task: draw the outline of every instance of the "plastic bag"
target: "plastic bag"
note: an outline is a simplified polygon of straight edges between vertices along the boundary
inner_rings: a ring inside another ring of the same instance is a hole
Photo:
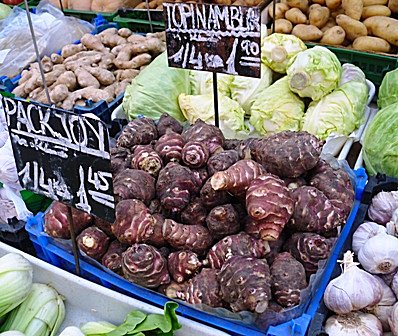
[[[26,221],[32,214],[27,208],[22,198],[19,193],[15,190],[11,188],[6,185],[5,184],[1,190],[0,188],[0,221],[7,222],[7,219],[10,219],[16,216],[18,220]]]
[[[66,45],[74,42],[78,40],[85,34],[93,31],[94,26],[84,21],[71,17],[67,17],[59,10],[46,2],[42,2],[37,8],[36,14],[31,14],[32,22],[34,29],[38,47],[41,57],[56,52]],[[11,78],[16,76],[29,64],[36,61],[36,56],[25,10],[15,6],[12,13],[4,20],[0,22],[0,74]]]

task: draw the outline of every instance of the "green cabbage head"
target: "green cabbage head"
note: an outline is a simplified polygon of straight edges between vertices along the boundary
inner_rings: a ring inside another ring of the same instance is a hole
[[[384,77],[380,86],[379,91],[377,103],[380,110],[394,103],[398,102],[398,68],[394,70],[387,73]]]
[[[238,102],[240,104],[247,114],[249,114],[251,107],[255,100],[257,100],[264,90],[270,86],[272,82],[272,70],[263,64],[261,64],[261,78],[255,78],[239,76],[234,76],[231,84],[230,85],[230,90],[231,98]]]
[[[345,135],[349,135],[362,124],[369,91],[363,72],[358,68],[348,64],[343,66],[343,72],[341,80],[342,85],[332,92],[321,99],[320,101],[311,103],[308,108],[303,120],[302,130],[315,135],[320,139],[324,140],[332,134]]]
[[[268,36],[263,39],[262,44],[261,54],[262,58],[262,62],[276,72],[284,74],[286,73],[287,66],[290,60],[298,53],[307,49],[306,45],[298,38],[296,36],[277,33]]]
[[[235,101],[223,95],[218,96],[220,128],[226,138],[231,139],[235,138],[238,139],[244,139],[248,136],[250,132],[244,121],[244,117],[245,113],[241,106]],[[178,97],[180,107],[186,119],[192,124],[198,119],[200,119],[207,123],[214,124],[215,120],[214,115],[214,105],[213,94],[197,95],[191,95],[182,94]]]
[[[130,120],[136,118],[141,115],[154,119],[159,119],[162,114],[166,112],[173,117],[180,121],[185,121],[178,104],[178,96],[182,93],[190,94],[190,84],[189,71],[168,67],[167,57],[166,52],[160,55],[139,74],[126,89],[123,101],[123,108]]]
[[[336,88],[339,82],[342,70],[341,64],[335,54],[326,48],[319,46],[315,46],[296,55],[290,62],[287,69],[287,76],[289,81],[290,89],[301,97],[308,97],[315,101],[319,100]]]
[[[256,101],[252,104],[251,112],[250,123],[259,134],[264,135],[270,135],[284,130],[299,131],[301,122],[304,114],[304,104],[302,100],[290,90],[287,77],[283,77],[262,92]]]
[[[398,103],[391,104],[378,112],[367,128],[363,142],[363,156],[367,170],[370,175],[375,175],[378,173],[383,173],[392,177],[398,178]]]

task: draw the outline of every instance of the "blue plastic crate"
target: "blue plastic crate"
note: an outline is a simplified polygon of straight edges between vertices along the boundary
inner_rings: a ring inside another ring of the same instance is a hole
[[[398,179],[387,177],[384,175],[378,175],[378,176],[370,178],[365,188],[361,202],[359,206],[355,220],[349,231],[337,257],[334,257],[335,262],[331,266],[329,270],[330,274],[329,278],[324,280],[325,284],[323,289],[316,299],[311,302],[308,312],[312,315],[313,318],[309,327],[308,336],[327,335],[324,330],[323,326],[325,321],[330,314],[323,301],[323,294],[326,287],[330,280],[333,279],[341,274],[341,270],[340,265],[337,264],[337,260],[343,259],[343,255],[347,250],[351,250],[352,242],[352,237],[357,228],[368,219],[367,216],[368,209],[374,196],[382,191],[389,191],[398,190]]]
[[[81,115],[82,114],[91,113],[95,115],[107,124],[111,123],[111,113],[121,104],[123,100],[124,94],[119,94],[113,101],[109,103],[105,101],[100,101],[96,103],[90,101],[86,101],[86,106],[75,106],[73,112]],[[10,94],[17,86],[20,79],[22,75],[18,75],[13,78],[10,78],[6,76],[0,76],[0,92],[4,92]],[[108,23],[100,14],[92,21],[96,28],[90,33],[95,35],[109,28],[118,28],[118,25],[115,23]],[[74,42],[74,44],[79,44],[80,40]],[[62,53],[58,50],[58,54]],[[22,100],[26,99],[20,98]]]
[[[314,314],[309,308],[306,314],[276,326],[269,327],[267,331],[261,332],[254,326],[252,327],[235,320],[228,319],[216,316],[183,303],[179,302],[178,312],[181,315],[216,328],[223,330],[232,335],[237,336],[305,336]],[[153,291],[144,288],[129,282],[117,275],[109,273],[85,261],[81,260],[80,264],[82,277],[103,285],[106,287],[149,303],[162,307],[169,299],[165,296]],[[56,241],[52,238],[43,233],[44,216],[42,212],[31,218],[27,222],[26,227],[35,248],[38,257],[54,265],[70,272],[75,273],[75,264],[73,255],[58,245]],[[352,226],[357,213],[364,188],[367,180],[367,176],[364,169],[361,168],[355,172],[356,176],[356,200],[350,215],[326,265],[321,283],[307,304],[306,309],[322,298],[324,288],[328,282],[334,267],[335,261]]]

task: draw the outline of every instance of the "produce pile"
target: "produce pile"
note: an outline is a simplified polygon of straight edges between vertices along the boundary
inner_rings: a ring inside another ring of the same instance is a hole
[[[374,119],[368,124],[363,142],[363,155],[367,170],[370,175],[375,175],[378,173],[383,173],[392,177],[398,178],[398,147],[396,143],[398,136],[398,68],[386,74],[380,87],[377,101],[379,110]]]
[[[330,282],[324,294],[325,305],[333,312],[337,314],[332,316],[326,321],[325,330],[331,336],[357,335],[366,336],[381,336],[385,332],[391,332],[394,336],[398,335],[398,253],[398,191],[384,192],[376,194],[367,212],[367,220],[356,229],[352,239],[352,249],[357,256],[359,263],[354,262],[354,253],[347,251],[344,255],[342,274]]]
[[[75,105],[86,106],[86,99],[95,102],[103,100],[110,102],[123,92],[135,76],[159,54],[165,50],[165,37],[163,33],[148,34],[144,36],[132,33],[132,31],[126,28],[119,29],[109,28],[97,35],[85,34],[79,44],[70,44],[63,47],[61,53],[43,57],[41,61],[45,72],[46,83],[49,89],[52,103],[66,110],[72,110]],[[41,76],[38,63],[33,63],[28,70],[23,71],[17,87],[11,92],[19,97],[26,98],[43,103],[48,103]]]
[[[65,311],[64,298],[51,287],[45,284],[33,283],[33,269],[29,261],[19,254],[10,253],[0,258],[0,336],[51,336],[56,335],[65,318]],[[176,330],[181,328],[175,312],[179,305],[174,302],[166,302],[164,309],[164,315],[154,314],[146,314],[137,310],[131,311],[121,325],[117,326],[107,322],[89,322],[83,325],[80,329],[76,327],[68,327],[58,336],[66,336],[127,335],[143,336],[147,335],[172,336]]]
[[[275,32],[294,35],[305,41],[319,42],[324,44],[349,47],[357,50],[396,54],[398,43],[398,20],[389,16],[398,12],[398,0],[286,0],[276,4],[274,23],[275,27]],[[270,16],[273,18],[273,5],[268,6]]]
[[[76,10],[81,11],[106,12],[114,12],[122,8],[132,8],[137,4],[137,0],[48,0],[54,6],[60,8],[60,1],[64,9]]]
[[[331,165],[320,158],[323,142],[306,132],[281,132],[269,137],[243,140],[226,140],[219,129],[200,120],[185,129],[173,118],[165,113],[156,123],[150,118],[135,119],[126,126],[118,138],[116,147],[111,149],[111,168],[114,175],[114,193],[117,201],[115,222],[110,224],[73,209],[78,245],[82,252],[132,282],[193,304],[227,308],[235,312],[245,311],[264,313],[269,307],[278,311],[299,304],[301,290],[307,287],[310,276],[317,271],[319,261],[327,258],[333,246],[338,227],[345,224],[354,200],[354,191],[348,174],[342,169]],[[70,239],[66,214],[67,206],[55,202],[45,217],[44,231],[52,237]]]
[[[220,74],[218,78],[220,127],[227,139],[236,138],[245,139],[249,136],[271,135],[285,130],[296,131],[306,131],[323,140],[334,134],[349,135],[363,123],[369,91],[364,74],[360,69],[350,64],[341,65],[336,56],[326,48],[318,46],[307,50],[304,43],[293,35],[273,34],[262,39],[262,55],[261,78],[252,78]],[[123,102],[123,108],[131,120],[141,115],[157,119],[165,111],[180,121],[188,120],[192,124],[199,118],[208,123],[214,123],[214,108],[212,74],[207,72],[182,70],[168,67],[167,58],[165,53],[156,58],[148,67],[127,86]],[[160,75],[163,81],[157,81]]]
[[[174,1],[155,0],[151,0],[148,4],[150,9],[163,10],[163,2],[175,2],[198,3],[202,3],[222,5],[246,6],[258,6],[261,2],[261,0],[211,0],[205,1],[199,0],[187,1],[189,0],[182,1],[178,0],[180,1],[172,0]],[[146,2],[142,2],[135,7],[137,9],[147,9]]]

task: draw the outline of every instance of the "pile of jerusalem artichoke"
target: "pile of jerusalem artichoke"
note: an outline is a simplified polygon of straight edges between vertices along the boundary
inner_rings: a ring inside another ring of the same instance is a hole
[[[165,114],[156,122],[147,118],[132,120],[124,129],[118,138],[116,147],[111,149],[112,171],[114,175],[114,192],[117,202],[115,223],[109,223],[96,219],[87,220],[87,216],[75,216],[79,247],[85,253],[130,281],[192,304],[203,304],[213,307],[224,307],[235,312],[244,311],[262,313],[270,309],[277,311],[298,305],[300,301],[300,291],[307,287],[309,277],[317,271],[319,261],[327,258],[335,241],[338,227],[345,223],[354,200],[354,191],[348,174],[342,169],[333,167],[319,157],[324,143],[308,133],[286,131],[266,138],[241,140],[226,140],[219,129],[200,120],[185,129],[174,119]],[[56,238],[68,238],[65,206],[55,202],[45,219],[45,231]]]
[[[31,64],[29,69],[22,72],[18,85],[13,91],[16,96],[47,104],[53,104],[66,110],[73,110],[75,105],[86,106],[86,100],[97,102],[102,100],[110,102],[120,95],[131,82],[154,58],[165,50],[165,33],[158,33],[143,35],[133,34],[131,30],[124,28],[118,30],[110,27],[97,35],[87,34],[82,37],[80,43],[67,45],[61,49],[61,53],[43,57],[41,61],[45,74],[45,80],[49,91],[51,102],[48,102],[38,63]]]

